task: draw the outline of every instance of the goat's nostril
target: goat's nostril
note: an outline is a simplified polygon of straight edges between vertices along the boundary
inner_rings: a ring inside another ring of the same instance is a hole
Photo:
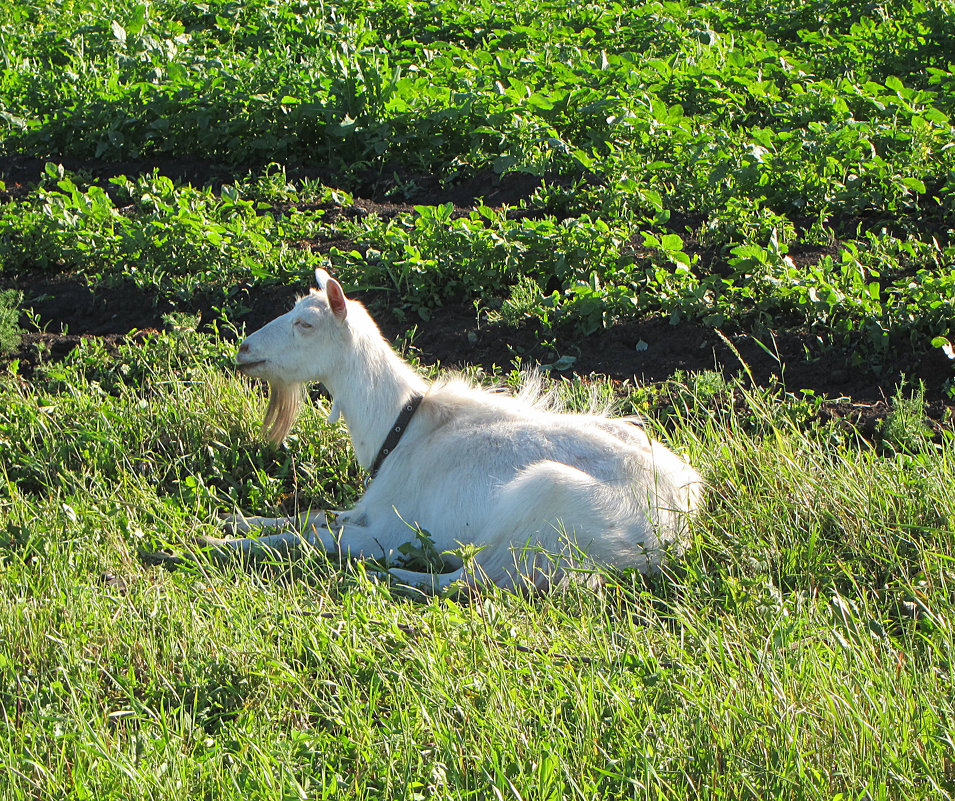
[[[249,347],[247,343],[243,343],[239,346],[238,351],[240,353],[246,353],[249,351]]]

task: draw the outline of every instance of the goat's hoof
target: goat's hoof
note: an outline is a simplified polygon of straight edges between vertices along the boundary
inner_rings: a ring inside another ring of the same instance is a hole
[[[242,534],[250,532],[253,527],[241,513],[239,514],[219,514],[219,525],[222,530],[230,534]]]
[[[223,551],[228,547],[229,539],[225,538],[213,537],[205,535],[200,535],[196,537],[196,545],[201,549],[208,550]]]
[[[139,556],[144,565],[151,566],[160,566],[169,571],[173,571],[186,564],[189,561],[181,556],[164,551],[140,551]]]
[[[207,561],[217,565],[222,565],[241,555],[234,548],[230,547],[230,539],[198,534],[194,539],[194,547],[190,549],[190,555],[195,562]]]

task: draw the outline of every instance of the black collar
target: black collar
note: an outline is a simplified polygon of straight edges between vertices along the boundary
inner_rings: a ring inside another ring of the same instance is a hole
[[[414,394],[408,399],[395,421],[387,437],[369,471],[368,480],[374,479],[386,457],[394,450],[423,399],[422,394]]]

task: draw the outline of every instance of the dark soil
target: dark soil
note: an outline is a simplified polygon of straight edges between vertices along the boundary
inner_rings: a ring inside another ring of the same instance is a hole
[[[892,352],[875,367],[850,350],[826,346],[817,333],[799,330],[766,331],[758,338],[738,333],[725,338],[712,328],[693,322],[672,323],[661,317],[627,320],[585,337],[571,328],[542,331],[532,320],[520,327],[493,325],[478,316],[472,303],[445,306],[424,322],[414,313],[391,307],[389,296],[364,297],[387,338],[406,342],[422,362],[452,368],[470,365],[510,367],[518,356],[524,365],[553,363],[560,357],[574,358],[568,374],[601,374],[620,380],[651,382],[672,378],[677,371],[717,370],[731,376],[747,369],[758,383],[781,382],[791,393],[807,390],[826,398],[823,415],[850,418],[865,431],[874,431],[890,410],[890,402],[900,382],[925,384],[928,419],[936,430],[953,427],[955,400],[947,396],[946,385],[955,375],[955,366],[937,349]],[[213,301],[221,304],[222,294],[176,306],[124,281],[90,288],[81,275],[22,275],[6,284],[22,291],[43,331],[36,332],[29,324],[18,351],[7,358],[20,359],[20,372],[29,378],[40,362],[64,357],[85,337],[99,337],[111,348],[137,332],[164,327],[164,315],[177,311],[210,315]],[[480,200],[490,205],[512,205],[531,196],[541,180],[528,176],[499,176],[482,175],[453,186],[443,186],[428,176],[401,177],[406,197],[394,202],[395,177],[370,176],[363,186],[369,196],[356,199],[353,213],[392,216],[418,203],[454,203],[457,213],[466,213]],[[161,168],[166,175],[198,184],[220,184],[236,174],[235,169],[204,162],[165,164],[138,163],[107,165],[67,164],[67,169],[82,170],[101,178]],[[308,284],[258,288],[240,300],[248,310],[231,321],[252,331],[289,307]],[[10,196],[24,193],[43,170],[36,160],[0,159],[0,171]],[[823,254],[798,253],[799,261],[811,262]],[[315,242],[308,245],[323,250],[333,243]]]

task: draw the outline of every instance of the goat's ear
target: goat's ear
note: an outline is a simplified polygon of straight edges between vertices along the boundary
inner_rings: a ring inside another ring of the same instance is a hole
[[[343,321],[347,314],[347,309],[346,298],[340,284],[334,279],[329,277],[324,288],[329,305],[334,315],[339,321]]]
[[[336,280],[332,278],[328,272],[321,268],[316,268],[315,273],[316,282],[320,290],[324,291],[328,300],[331,309],[335,317],[340,320],[344,320],[347,314],[346,299],[342,287]]]
[[[327,283],[331,278],[330,274],[325,270],[321,268],[316,268],[315,273],[316,284],[320,290],[324,291]]]

